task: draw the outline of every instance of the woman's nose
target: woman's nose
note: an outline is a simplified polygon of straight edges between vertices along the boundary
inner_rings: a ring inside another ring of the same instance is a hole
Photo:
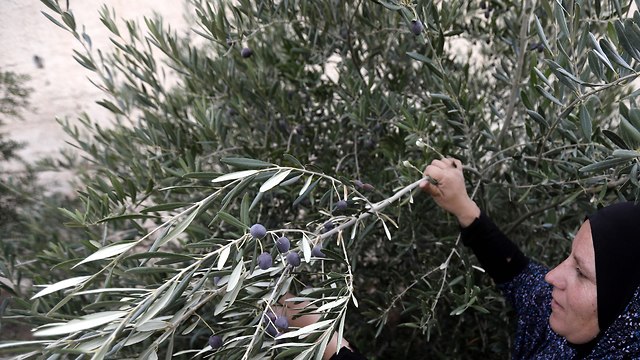
[[[562,266],[563,262],[548,272],[545,276],[545,281],[555,287],[560,288],[564,288],[564,282],[562,274]]]

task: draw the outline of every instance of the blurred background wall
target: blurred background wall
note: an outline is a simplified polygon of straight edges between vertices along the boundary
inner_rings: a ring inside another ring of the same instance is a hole
[[[92,74],[72,59],[73,49],[79,49],[80,45],[72,35],[49,21],[41,12],[50,10],[38,0],[0,0],[0,69],[28,75],[32,78],[25,84],[34,90],[31,95],[31,109],[23,113],[24,120],[10,119],[0,130],[10,137],[27,145],[19,153],[25,160],[36,161],[50,155],[54,155],[63,148],[72,149],[66,142],[67,138],[55,118],[67,118],[74,120],[81,112],[88,112],[94,120],[105,121],[110,118],[110,113],[94,102],[101,99],[101,92],[86,78]],[[85,32],[91,37],[94,48],[103,48],[109,45],[109,32],[99,20],[99,11],[103,3],[114,9],[118,19],[136,19],[142,21],[144,16],[151,16],[155,13],[162,15],[167,23],[181,31],[188,31],[184,0],[60,0],[60,5],[65,9],[68,2],[77,20],[79,30],[85,25]],[[65,187],[72,174],[68,172],[43,173],[40,178],[57,187]],[[18,172],[22,169],[18,163],[0,171]]]

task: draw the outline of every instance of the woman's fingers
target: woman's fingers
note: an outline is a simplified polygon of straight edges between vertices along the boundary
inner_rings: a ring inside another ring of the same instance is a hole
[[[430,165],[437,167],[442,169],[455,168],[462,170],[463,166],[461,161],[457,159],[453,158],[444,158],[440,159],[437,159],[432,161]]]
[[[443,186],[450,190],[456,188],[458,178],[459,178],[463,170],[463,166],[460,160],[452,158],[444,158],[440,159],[434,160],[424,169],[424,175],[434,180],[432,181],[426,179],[420,183],[420,187],[426,192],[435,197],[440,197],[445,195]]]
[[[436,197],[441,195],[441,192],[439,188],[435,185],[431,183],[427,180],[423,180],[419,185],[423,191],[427,192],[430,196]]]
[[[435,164],[433,163],[425,168],[424,175],[430,177],[437,182],[441,181],[444,175],[445,170],[441,167],[442,162]]]
[[[451,167],[455,168],[462,169],[462,164],[460,160],[453,158],[444,158],[442,159],[433,161],[432,164],[436,163],[439,167],[444,168],[451,168]]]
[[[429,177],[434,180],[435,180],[436,184],[433,183],[428,180],[424,180],[420,183],[420,187],[429,194],[434,197],[439,197],[443,195],[441,189],[436,185],[440,183],[445,175],[445,170],[441,167],[444,163],[438,160],[438,162],[427,166],[424,172],[424,175]]]
[[[440,168],[444,168],[442,169],[452,166],[446,161],[449,159],[444,158],[442,159],[437,159],[432,161],[430,165],[433,166]]]

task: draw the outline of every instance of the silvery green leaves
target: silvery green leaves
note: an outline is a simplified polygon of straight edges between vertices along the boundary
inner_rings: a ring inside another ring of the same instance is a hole
[[[348,303],[356,304],[346,239],[353,241],[358,228],[363,228],[365,219],[371,215],[382,219],[384,207],[403,197],[416,187],[416,182],[384,201],[371,203],[351,181],[343,181],[321,173],[301,168],[274,165],[251,159],[233,158],[222,160],[238,171],[208,176],[213,187],[201,200],[185,205],[152,205],[140,212],[157,213],[166,220],[137,239],[117,242],[97,248],[93,253],[75,262],[70,271],[79,271],[98,264],[101,270],[90,276],[79,276],[48,285],[32,297],[39,301],[61,291],[65,297],[57,306],[79,296],[100,304],[99,311],[89,311],[68,321],[39,327],[33,335],[52,338],[46,343],[52,351],[66,351],[66,335],[82,338],[74,349],[93,354],[94,359],[104,359],[139,341],[151,342],[141,357],[152,358],[156,349],[171,342],[175,334],[189,335],[201,327],[212,328],[215,332],[191,350],[185,349],[175,354],[197,355],[215,351],[247,357],[259,352],[266,354],[296,354],[302,358],[314,358],[321,354],[335,328],[342,331]],[[253,320],[267,316],[283,294],[294,291],[298,276],[314,278],[313,290],[301,295],[323,316],[319,323],[308,327],[290,329],[286,319],[280,317],[268,324]],[[290,225],[274,228],[269,219],[254,220],[260,214],[257,209],[281,198],[317,210],[306,226],[298,227]],[[104,284],[120,283],[125,277],[154,277],[157,273],[166,274],[162,280],[143,288],[122,288]],[[197,226],[204,220],[210,224],[206,230]],[[119,271],[125,264],[133,267],[127,271]],[[370,209],[360,214],[351,211]]]
[[[609,156],[602,160],[596,161],[581,168],[580,172],[586,174],[605,174],[624,186],[632,185],[635,189],[635,193],[636,199],[640,198],[639,166],[640,160],[640,124],[640,108],[634,106],[629,108],[624,103],[620,103],[619,114],[619,125],[617,134],[611,131],[605,130],[603,133],[614,146],[609,152]]]
[[[555,130],[574,143],[584,142],[588,149],[579,173],[592,187],[594,183],[624,184],[627,178],[635,188],[637,183],[637,158],[623,149],[636,149],[639,144],[636,140],[640,134],[638,125],[633,119],[636,115],[635,92],[625,97],[606,98],[615,88],[625,86],[638,77],[640,54],[640,15],[636,11],[633,17],[619,17],[617,12],[610,13],[606,29],[584,28],[576,38],[575,29],[581,28],[577,14],[583,13],[582,4],[553,2],[547,9],[546,15],[553,15],[557,32],[545,32],[543,22],[539,16],[534,17],[535,29],[538,39],[546,49],[544,63],[536,66],[531,74],[534,87],[543,100],[536,102],[525,94],[523,100],[529,116],[547,136]],[[600,113],[603,105],[613,108],[619,104],[619,112]],[[615,146],[609,150],[589,143],[597,141],[608,147]],[[617,134],[606,128],[618,126]],[[605,196],[606,191],[600,191],[598,197]],[[636,198],[640,193],[640,189],[635,189]],[[602,174],[607,177],[593,180]],[[574,165],[568,172],[576,172]],[[570,53],[569,48],[575,49]]]
[[[542,80],[542,84],[534,85],[538,92],[552,104],[559,107],[558,115],[564,119],[581,104],[585,104],[590,98],[606,88],[625,81],[626,76],[634,76],[632,65],[638,53],[640,42],[633,43],[628,39],[636,37],[634,19],[623,20],[612,17],[608,34],[618,38],[600,37],[587,30],[583,33],[579,42],[568,35],[579,27],[576,14],[583,12],[582,5],[576,3],[572,5],[554,2],[547,9],[547,19],[553,18],[558,32],[551,39],[546,34],[541,20],[538,16],[534,16],[535,31],[540,42],[546,50],[545,54],[554,57],[544,59],[549,70],[563,87],[558,86],[549,80],[549,73],[545,71],[541,72],[536,68],[535,78]],[[591,121],[583,112],[580,116],[583,134],[589,140],[587,121]],[[566,50],[572,46],[578,46],[577,55],[585,51],[588,56],[577,58]]]

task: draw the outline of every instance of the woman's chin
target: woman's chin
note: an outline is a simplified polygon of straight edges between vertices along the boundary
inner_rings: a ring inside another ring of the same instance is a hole
[[[559,321],[558,316],[553,310],[549,318],[549,324],[552,330],[557,334],[561,336],[565,336],[562,333],[562,329],[560,319]]]

